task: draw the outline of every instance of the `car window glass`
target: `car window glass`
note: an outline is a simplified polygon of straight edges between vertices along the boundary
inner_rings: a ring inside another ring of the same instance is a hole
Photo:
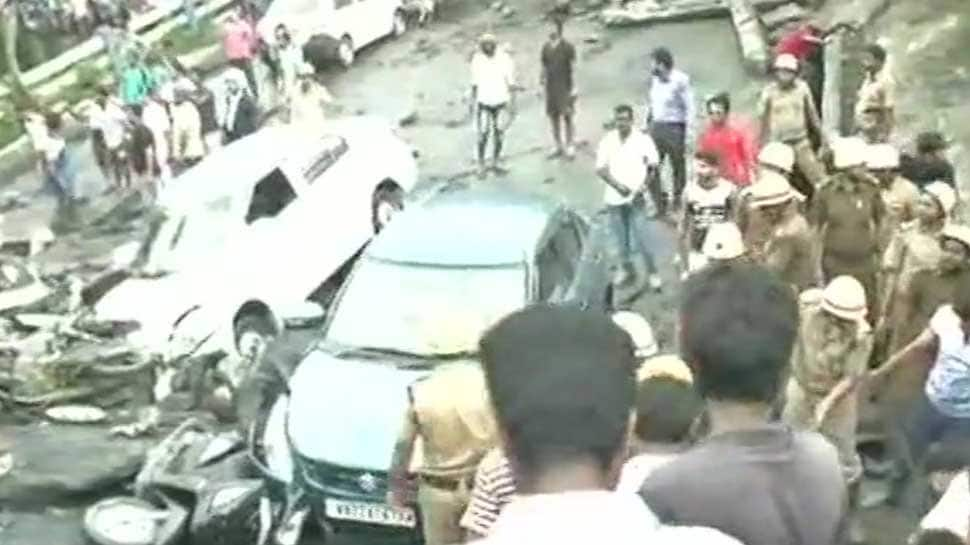
[[[307,165],[302,172],[304,179],[311,184],[318,179],[347,152],[349,148],[345,140],[338,136],[327,136],[322,140],[319,152],[311,158]]]
[[[259,182],[254,188],[245,220],[246,224],[251,224],[255,221],[262,218],[272,218],[276,216],[290,204],[296,197],[296,193],[283,173],[277,168]]]

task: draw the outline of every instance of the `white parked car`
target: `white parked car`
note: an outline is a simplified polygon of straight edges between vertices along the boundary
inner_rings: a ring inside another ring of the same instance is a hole
[[[160,354],[173,354],[172,338],[198,340],[208,338],[207,346],[246,356],[262,350],[268,338],[280,332],[287,320],[307,317],[308,298],[350,260],[391,217],[418,179],[414,150],[398,137],[387,122],[370,116],[330,121],[316,134],[296,126],[267,127],[212,154],[166,187],[161,214],[153,220],[147,239],[116,251],[118,264],[128,263],[133,275],[112,288],[94,305],[98,319],[139,322],[141,326],[131,341]]]
[[[357,52],[364,47],[384,37],[401,35],[407,30],[407,18],[403,0],[274,0],[258,23],[257,30],[264,42],[272,44],[275,40],[275,28],[280,24],[285,24],[298,44],[304,46],[309,61],[318,63],[327,60],[336,60],[347,68],[353,63]]]

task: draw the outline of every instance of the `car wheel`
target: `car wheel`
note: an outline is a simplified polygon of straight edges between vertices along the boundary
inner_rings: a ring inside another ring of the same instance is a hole
[[[372,205],[372,222],[375,233],[380,232],[391,220],[395,214],[404,208],[404,199],[402,190],[395,185],[382,187],[377,190],[374,195]]]
[[[392,31],[392,35],[395,37],[399,37],[403,35],[407,30],[407,19],[403,11],[397,10],[394,14],[393,20]]]
[[[238,353],[251,363],[260,361],[269,343],[278,333],[275,325],[267,315],[253,313],[241,316],[236,322],[234,328],[234,334]]]
[[[345,68],[349,68],[353,63],[355,59],[355,53],[353,41],[350,36],[344,36],[341,40],[338,46],[337,54],[340,64]]]

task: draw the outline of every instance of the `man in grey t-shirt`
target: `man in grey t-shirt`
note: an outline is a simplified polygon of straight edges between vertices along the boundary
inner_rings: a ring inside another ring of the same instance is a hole
[[[830,545],[844,542],[847,494],[836,451],[817,433],[796,432],[784,425],[768,421],[798,330],[798,307],[792,291],[768,270],[749,263],[733,263],[708,267],[688,279],[680,314],[682,355],[692,368],[697,386],[707,402],[712,430],[708,438],[680,457],[651,474],[639,492],[654,513],[666,524],[711,526],[749,545]]]

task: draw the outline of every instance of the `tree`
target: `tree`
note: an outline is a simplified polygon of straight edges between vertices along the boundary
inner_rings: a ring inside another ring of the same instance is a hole
[[[0,0],[0,17],[2,15],[4,60],[8,71],[6,79],[13,97],[15,104],[22,105],[31,102],[30,95],[24,83],[17,53],[17,43],[19,27],[19,16],[15,1],[11,0]]]

